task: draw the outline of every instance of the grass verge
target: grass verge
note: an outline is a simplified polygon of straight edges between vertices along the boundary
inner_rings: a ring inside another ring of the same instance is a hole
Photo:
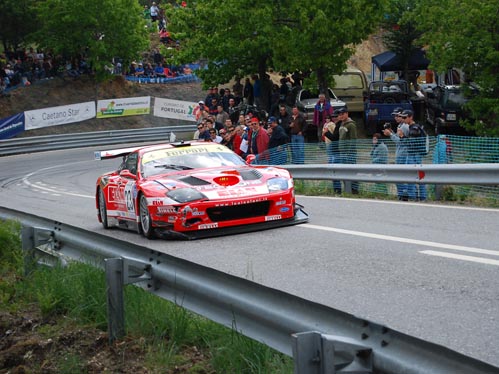
[[[293,362],[290,358],[238,333],[237,328],[229,329],[196,315],[173,303],[166,301],[148,293],[142,289],[131,285],[125,288],[125,308],[127,336],[111,345],[108,343],[107,328],[106,284],[103,271],[82,263],[70,263],[67,267],[58,266],[54,267],[38,266],[29,274],[24,275],[24,259],[20,241],[20,224],[13,222],[0,222],[0,331],[4,331],[0,348],[0,374],[11,372],[40,373],[246,373],[293,373]]]

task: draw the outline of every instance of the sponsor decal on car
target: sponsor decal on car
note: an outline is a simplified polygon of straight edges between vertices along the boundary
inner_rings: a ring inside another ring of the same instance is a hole
[[[168,206],[158,206],[157,209],[158,214],[171,214],[176,213],[176,209],[172,207]]]
[[[282,216],[280,215],[275,215],[271,216],[267,216],[265,217],[265,221],[273,221],[282,219]]]
[[[201,224],[197,227],[200,229],[211,229],[218,228],[218,223],[211,223],[209,224]]]
[[[254,199],[238,201],[232,201],[216,204],[215,203],[215,207],[232,206],[243,205],[256,203],[269,200],[266,198],[258,198]]]
[[[280,212],[285,213],[290,211],[290,208],[288,207],[282,207],[280,210]]]

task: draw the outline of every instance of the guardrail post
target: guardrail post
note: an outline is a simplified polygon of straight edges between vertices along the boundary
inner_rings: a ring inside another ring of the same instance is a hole
[[[150,272],[150,265],[130,259],[122,258],[105,259],[105,265],[107,292],[108,329],[109,341],[110,345],[117,339],[123,338],[125,335],[124,298],[124,285],[151,279]],[[135,272],[130,271],[132,267],[139,270]]]
[[[124,306],[123,259],[119,258],[113,258],[109,259],[105,259],[105,267],[107,291],[108,330],[109,342],[111,344],[117,339],[123,338],[125,334],[124,317]]]
[[[40,254],[44,254],[46,256],[50,256],[49,252],[56,250],[57,244],[55,240],[53,231],[47,229],[23,225],[21,229],[21,239],[22,249],[24,253],[24,274],[27,275],[32,271],[37,261],[35,254],[38,248],[42,245],[46,247],[46,251],[40,251]]]
[[[295,365],[294,374],[334,374],[338,373],[373,374],[372,350],[368,347],[359,344],[354,340],[349,338],[338,336],[322,334],[319,332],[306,332],[302,333],[292,334],[293,354]]]

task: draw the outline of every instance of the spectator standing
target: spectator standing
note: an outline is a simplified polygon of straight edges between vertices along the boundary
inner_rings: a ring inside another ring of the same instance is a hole
[[[236,76],[234,85],[232,86],[232,90],[234,95],[235,101],[235,105],[239,105],[239,103],[241,103],[243,99],[243,88],[244,90],[243,84],[239,81],[241,81],[241,78]]]
[[[262,83],[258,75],[257,74],[253,76],[254,83],[253,84],[253,90],[254,104],[259,110],[262,109]]]
[[[154,22],[158,21],[159,17],[159,12],[160,14],[159,8],[156,3],[157,2],[153,2],[150,8],[150,13],[151,21]]]
[[[412,110],[404,110],[401,115],[404,119],[404,121],[409,127],[409,141],[408,164],[421,164],[426,147],[426,135],[422,127],[414,121],[414,114]],[[426,184],[409,184],[408,189],[409,199],[416,201],[425,201],[427,197]]]
[[[244,133],[245,126],[241,125],[238,125],[233,128],[232,149],[235,153],[244,158],[246,155],[241,149],[242,137]]]
[[[217,132],[215,128],[211,128],[209,129],[210,141],[220,144],[222,142],[223,138],[217,134]]]
[[[231,119],[228,113],[226,112],[221,104],[218,104],[217,107],[217,113],[215,119],[215,121],[223,125],[225,125],[226,121]]]
[[[270,117],[268,120],[268,126],[269,124],[268,132],[270,136],[268,148],[269,148],[270,160],[271,165],[281,165],[287,163],[287,155],[286,146],[288,142],[288,138],[284,130],[278,123],[276,117]]]
[[[291,136],[290,129],[290,124],[292,119],[290,114],[289,114],[287,109],[285,105],[281,104],[279,107],[279,112],[277,116],[277,121],[279,125],[283,128],[285,132],[288,137],[288,142]]]
[[[248,153],[256,156],[257,163],[261,163],[268,160],[268,154],[269,136],[267,132],[260,125],[258,118],[254,117],[251,120],[249,133],[248,134],[248,138],[249,144]]]
[[[249,105],[253,105],[254,103],[254,89],[252,84],[250,80],[250,78],[246,78],[243,90],[243,98],[245,103]]]
[[[322,142],[323,128],[324,124],[326,121],[328,116],[332,116],[333,110],[329,100],[328,102],[324,93],[319,94],[319,99],[315,105],[314,108],[313,120],[313,124],[317,127],[317,131],[318,143]]]
[[[373,147],[370,154],[371,158],[373,164],[388,164],[388,149],[385,143],[382,141],[380,133],[374,133],[372,139]],[[374,192],[378,193],[387,194],[387,185],[384,183],[374,183]]]
[[[293,164],[304,164],[305,157],[304,152],[304,134],[306,131],[307,125],[306,121],[304,117],[299,111],[298,107],[294,106],[292,110],[292,119],[290,124],[291,142],[291,156]]]
[[[341,163],[339,148],[338,141],[339,143],[339,130],[340,126],[337,124],[338,120],[338,115],[335,111],[333,114],[326,118],[326,122],[323,127],[323,133],[324,139],[326,146],[326,153],[328,157],[328,162],[332,164],[336,164]],[[333,180],[333,189],[335,193],[340,194],[342,189],[341,185],[341,181],[337,180]]]
[[[221,103],[225,112],[228,112],[229,104],[230,99],[236,100],[233,94],[231,92],[229,88],[225,88],[224,90],[224,94],[223,94]]]
[[[356,164],[357,160],[357,151],[356,147],[357,135],[357,130],[355,122],[349,117],[348,109],[344,108],[337,109],[339,129],[339,147],[341,164]],[[351,194],[358,194],[359,190],[358,182],[352,180],[351,185]]]
[[[405,126],[398,126],[396,134],[390,129],[384,129],[382,133],[386,136],[389,136],[391,140],[395,142],[396,146],[395,159],[396,164],[408,164],[408,142],[409,128]],[[408,183],[396,183],[397,192],[397,196],[399,200],[406,201],[408,200]]]

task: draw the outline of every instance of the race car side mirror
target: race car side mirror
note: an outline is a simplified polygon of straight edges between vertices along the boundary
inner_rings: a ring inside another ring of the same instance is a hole
[[[125,169],[120,172],[120,176],[122,177],[136,180],[137,178],[138,177],[134,174],[129,171],[131,170]]]
[[[256,156],[252,154],[251,154],[246,157],[246,164],[250,165],[251,164],[256,160]]]

